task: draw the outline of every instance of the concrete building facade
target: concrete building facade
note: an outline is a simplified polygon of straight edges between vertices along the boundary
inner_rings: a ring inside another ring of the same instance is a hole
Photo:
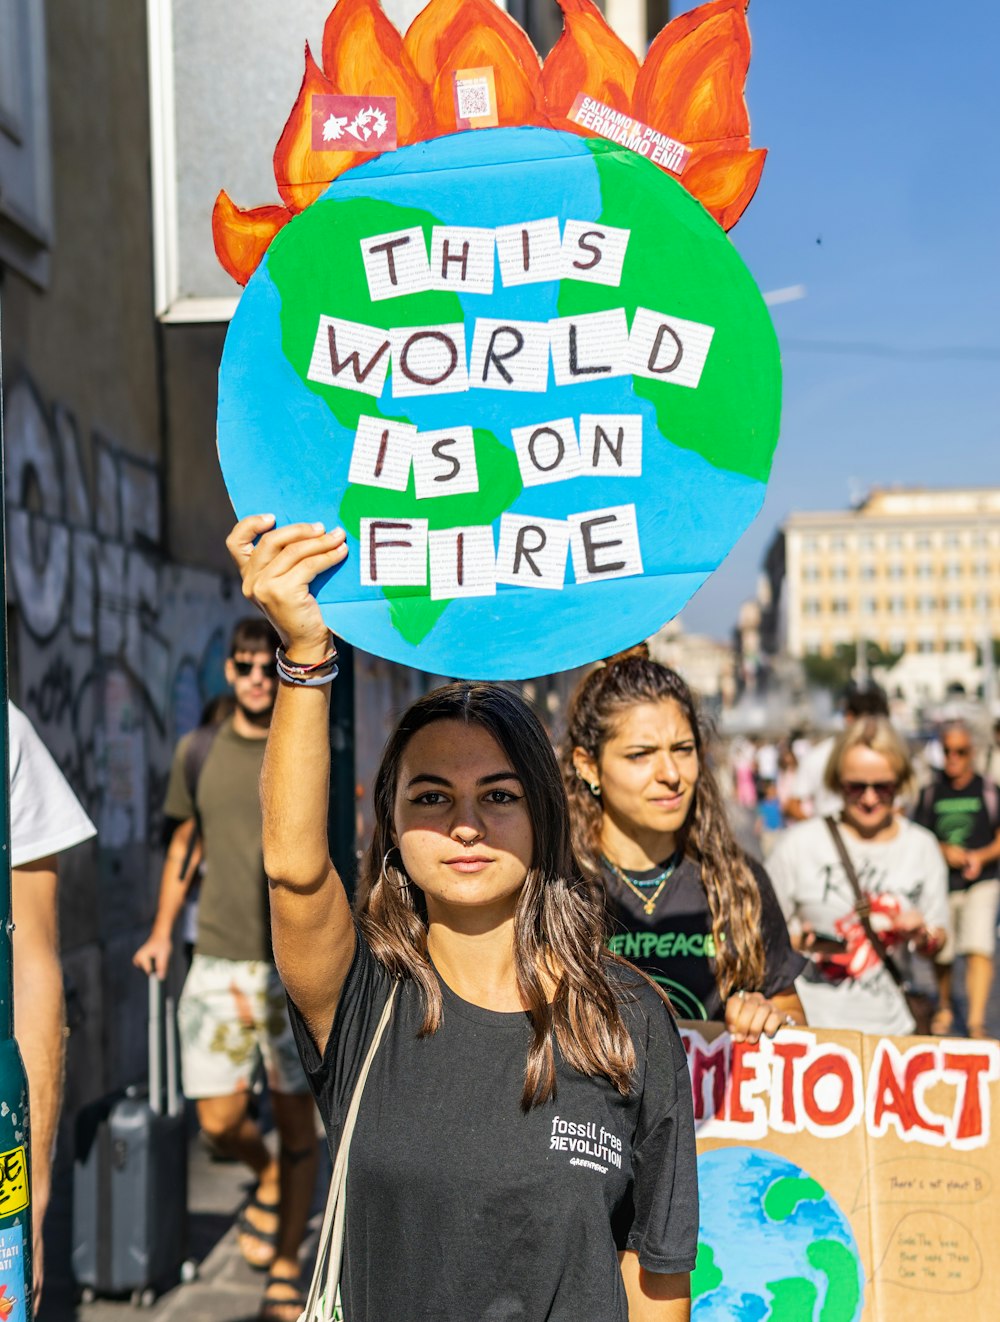
[[[768,563],[778,567],[782,580],[780,598],[786,650],[794,657],[831,654],[840,646],[866,641],[891,654],[955,657],[957,667],[967,674],[985,640],[1000,637],[1000,488],[898,489],[874,492],[854,510],[793,513],[782,527],[783,555],[768,554]]]

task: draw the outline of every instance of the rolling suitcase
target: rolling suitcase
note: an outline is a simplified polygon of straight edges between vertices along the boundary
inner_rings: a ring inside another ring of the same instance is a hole
[[[175,1012],[172,998],[163,999],[158,977],[149,978],[149,1088],[133,1087],[101,1099],[82,1109],[77,1118],[73,1197],[72,1270],[85,1299],[100,1295],[131,1295],[133,1303],[152,1304],[158,1290],[172,1284],[184,1272],[187,1238],[187,1135],[178,1081]]]

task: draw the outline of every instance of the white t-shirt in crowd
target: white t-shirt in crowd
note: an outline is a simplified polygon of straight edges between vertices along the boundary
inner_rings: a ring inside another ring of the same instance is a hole
[[[824,820],[814,819],[789,828],[768,858],[768,870],[787,922],[794,931],[797,922],[808,922],[819,934],[845,937],[847,943],[845,955],[836,957],[841,969],[836,979],[826,976],[820,963],[813,963],[796,983],[810,1026],[847,1029],[890,1035],[907,1035],[915,1026],[904,997],[867,938],[854,912],[855,897]],[[950,928],[947,871],[938,843],[932,833],[904,818],[899,818],[897,835],[885,841],[862,841],[840,830],[863,892],[872,898],[872,926],[881,936],[894,912],[918,910],[929,928]],[[885,940],[896,964],[906,976],[910,960],[906,944],[887,934]]]
[[[843,806],[842,798],[827,788],[823,782],[826,768],[837,737],[831,736],[812,747],[800,761],[795,782],[795,798],[811,808],[811,816],[820,817],[839,814]]]
[[[9,752],[11,845],[11,866],[15,868],[63,851],[95,835],[97,830],[81,806],[48,750],[27,718],[14,704],[9,703],[10,748]]]

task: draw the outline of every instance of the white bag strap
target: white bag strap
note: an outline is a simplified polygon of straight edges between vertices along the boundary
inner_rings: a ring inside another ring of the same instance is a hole
[[[368,1075],[391,1015],[398,984],[393,982],[367,1054],[356,1082],[336,1153],[328,1198],[318,1243],[316,1262],[305,1308],[298,1322],[332,1322],[337,1304],[345,1232],[347,1171],[350,1146],[363,1092]]]

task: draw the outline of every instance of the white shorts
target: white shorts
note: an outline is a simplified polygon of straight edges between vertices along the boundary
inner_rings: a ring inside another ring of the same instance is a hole
[[[936,957],[937,963],[950,964],[959,955],[977,954],[993,958],[996,947],[998,902],[1000,904],[1000,880],[991,879],[974,883],[966,889],[950,892],[951,931],[945,945]]]
[[[184,1094],[192,1099],[234,1095],[249,1090],[258,1062],[262,1061],[271,1090],[285,1094],[301,1094],[310,1091],[292,1033],[283,986],[272,963],[261,961],[235,961],[195,954],[177,1007]]]

